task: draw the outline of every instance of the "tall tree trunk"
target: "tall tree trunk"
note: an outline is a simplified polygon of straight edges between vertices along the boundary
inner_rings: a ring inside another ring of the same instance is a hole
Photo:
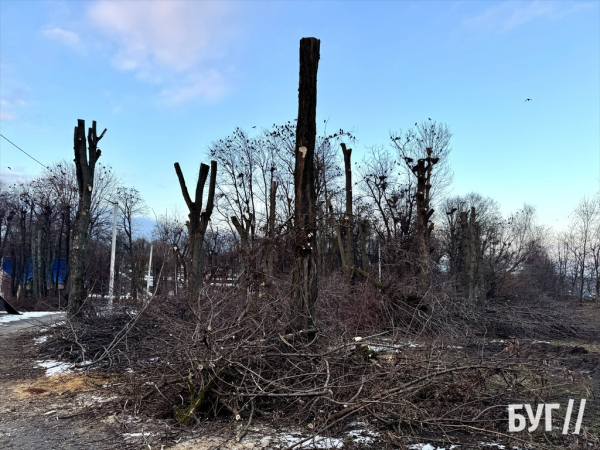
[[[38,243],[38,235],[37,224],[31,224],[31,256],[32,268],[31,266],[32,273],[31,290],[33,298],[37,299],[39,292],[39,283],[38,260],[38,253],[37,249]]]
[[[476,212],[475,207],[471,207],[470,215],[464,211],[460,213],[461,240],[460,242],[462,265],[462,271],[461,275],[464,291],[469,302],[474,303],[477,299],[481,306],[484,304],[485,298],[483,274],[483,269],[482,252],[480,238],[480,226],[476,219]]]
[[[275,240],[275,223],[276,201],[276,194],[278,183],[273,178],[273,170],[271,170],[271,182],[269,202],[269,213],[268,234],[267,263],[267,282],[271,284],[274,272]]]
[[[37,228],[36,245],[36,254],[35,258],[37,277],[37,295],[36,297],[38,301],[43,294],[45,273],[44,274],[43,268],[42,249],[41,240],[42,230]]]
[[[88,130],[86,147],[85,121],[78,118],[78,124],[74,131],[74,149],[79,198],[78,207],[72,234],[72,245],[70,249],[70,271],[68,295],[68,316],[73,317],[80,315],[81,309],[87,296],[85,285],[85,260],[90,220],[90,211],[95,169],[96,163],[102,152],[96,147],[106,132],[106,128],[99,137],[96,131],[96,120]]]
[[[367,251],[367,238],[369,231],[369,220],[365,219],[358,224],[360,241],[361,263],[362,268],[365,272],[369,270],[369,261]],[[381,253],[379,250],[379,256]]]
[[[320,52],[320,40],[313,38],[303,38],[300,43],[299,102],[296,134],[294,186],[295,190],[295,227],[293,251],[294,259],[292,270],[292,286],[291,295],[292,307],[291,328],[297,331],[311,328],[316,324],[315,307],[318,294],[318,289],[316,249],[317,245],[316,232],[316,194],[314,161],[316,130],[317,75]]]
[[[57,299],[59,295],[59,291],[58,287],[59,283],[59,277],[61,264],[60,263],[61,259],[62,243],[62,238],[65,221],[65,211],[63,211],[61,215],[61,223],[58,241],[57,258],[57,269],[55,279],[54,278],[55,284],[55,292]]]
[[[190,240],[192,267],[189,273],[189,280],[188,293],[192,299],[196,299],[202,287],[202,252],[204,240],[204,236],[214,207],[214,198],[217,170],[217,161],[211,161],[210,172],[209,190],[206,209],[202,209],[203,191],[206,180],[208,176],[209,168],[206,164],[201,164],[195,194],[194,201],[191,200],[179,163],[174,164],[184,199],[189,210],[187,226]]]
[[[427,148],[427,157],[419,160],[411,169],[417,178],[416,207],[416,223],[413,243],[416,253],[416,263],[415,272],[417,279],[417,287],[418,295],[423,295],[429,286],[430,280],[430,272],[429,263],[431,251],[430,244],[430,236],[433,229],[433,223],[430,223],[430,219],[434,211],[430,206],[431,173],[433,165],[437,163],[440,159],[431,157],[432,152],[432,148]]]
[[[345,272],[348,277],[353,273],[354,259],[354,246],[353,233],[354,227],[353,204],[352,179],[352,174],[351,157],[352,149],[347,147],[343,142],[341,145],[344,157],[345,179],[345,197],[346,209],[343,222],[344,238],[343,240],[346,263]]]

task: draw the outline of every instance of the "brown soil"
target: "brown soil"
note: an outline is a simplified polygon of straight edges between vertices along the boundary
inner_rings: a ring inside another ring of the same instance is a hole
[[[134,435],[126,433],[135,433],[144,426],[157,434],[161,424],[155,421],[151,424],[141,424],[142,420],[134,421],[117,417],[118,404],[105,392],[110,381],[106,376],[78,372],[47,377],[44,369],[36,367],[36,349],[33,343],[34,333],[20,333],[2,336],[2,351],[0,355],[0,382],[2,389],[0,400],[0,448],[12,450],[88,450],[92,449],[105,450],[149,448]]]

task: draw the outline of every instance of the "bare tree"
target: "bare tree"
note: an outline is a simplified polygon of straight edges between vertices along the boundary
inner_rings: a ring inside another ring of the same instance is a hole
[[[130,188],[121,187],[117,189],[114,197],[114,201],[118,202],[119,213],[119,222],[120,228],[124,236],[121,243],[129,259],[129,264],[131,271],[131,294],[133,298],[137,298],[138,292],[142,290],[140,283],[143,273],[143,268],[136,264],[134,241],[134,221],[136,216],[141,216],[147,212],[147,208],[143,199],[138,190],[132,187]]]
[[[584,290],[587,277],[587,273],[594,265],[592,261],[597,252],[597,245],[594,241],[596,236],[600,233],[598,230],[600,227],[600,197],[596,196],[595,198],[591,198],[584,197],[575,209],[572,214],[571,228],[574,234],[576,241],[576,245],[575,252],[578,253],[577,276],[579,280],[579,284],[577,288],[580,302],[583,301]]]
[[[187,249],[183,247],[187,236],[185,230],[184,222],[180,217],[178,210],[173,210],[170,214],[166,213],[158,217],[153,232],[153,238],[165,244],[172,254],[172,264],[165,265],[164,272],[165,279],[171,278],[173,281],[172,285],[173,287],[172,291],[174,295],[178,294],[180,273],[181,266],[185,264],[185,254]],[[167,256],[170,253],[165,250],[164,255],[168,263],[169,260]]]

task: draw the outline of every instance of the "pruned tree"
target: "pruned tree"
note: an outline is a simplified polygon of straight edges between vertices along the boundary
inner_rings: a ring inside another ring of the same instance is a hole
[[[299,101],[295,149],[295,170],[294,175],[295,209],[294,258],[292,270],[292,286],[291,293],[292,309],[291,326],[294,331],[307,330],[316,324],[315,307],[318,294],[318,271],[316,253],[316,237],[317,232],[315,171],[314,160],[316,133],[317,75],[320,54],[320,40],[313,38],[303,38],[300,43]]]
[[[459,216],[460,220],[461,239],[460,243],[462,259],[462,271],[461,276],[467,299],[472,304],[476,299],[482,304],[485,298],[485,292],[483,274],[483,260],[481,240],[481,228],[480,224],[476,219],[476,209],[472,205],[469,216],[466,211],[462,211]]]
[[[498,230],[504,227],[498,203],[494,200],[473,192],[462,196],[458,196],[444,199],[440,206],[442,212],[436,219],[440,225],[436,234],[439,246],[440,265],[450,278],[455,279],[462,293],[466,293],[466,297],[472,300],[476,297],[482,302],[487,298],[485,286],[485,269],[484,258],[488,253],[491,243],[497,239]],[[439,216],[445,216],[444,220]]]
[[[428,157],[437,158],[437,166],[429,181],[431,185],[430,196],[432,203],[436,203],[443,195],[452,182],[453,178],[453,173],[450,166],[449,157],[452,150],[451,143],[452,133],[448,125],[430,119],[423,121],[410,128],[404,133],[400,130],[399,132],[390,134],[391,145],[395,149],[400,160],[408,160],[417,161]],[[412,172],[412,165],[408,163],[404,165],[409,177]]]
[[[342,263],[342,270],[347,277],[351,277],[353,273],[354,259],[354,225],[353,202],[352,177],[351,155],[352,149],[346,147],[346,143],[341,143],[341,146],[344,159],[345,187],[344,192],[345,196],[345,209],[341,220],[335,220],[333,208],[328,198],[327,201],[328,205],[335,230]]]
[[[186,224],[190,241],[191,253],[191,269],[189,274],[188,287],[189,294],[192,299],[197,297],[202,286],[202,253],[204,238],[214,207],[214,200],[217,170],[217,161],[212,160],[210,168],[205,164],[201,164],[195,193],[194,202],[190,197],[180,165],[176,162],[174,166],[179,181],[183,196],[189,211],[188,215],[189,219]],[[203,195],[203,191],[210,169],[210,174],[209,189],[206,208],[202,209]]]
[[[417,277],[417,290],[419,295],[423,295],[429,286],[430,280],[430,256],[432,251],[430,241],[431,233],[434,226],[431,221],[431,217],[434,211],[431,207],[431,185],[432,170],[433,166],[438,163],[439,158],[432,156],[432,147],[427,147],[427,157],[418,159],[417,163],[412,165],[411,169],[417,178],[416,195],[416,207],[415,230],[413,238],[413,244],[416,254],[415,272]]]
[[[88,232],[90,221],[90,211],[96,163],[101,154],[98,143],[103,137],[107,130],[105,128],[99,137],[96,130],[96,121],[92,122],[92,127],[88,129],[86,146],[85,120],[78,119],[78,123],[74,131],[74,148],[77,182],[79,198],[78,207],[72,231],[72,245],[70,249],[70,271],[68,295],[68,313],[71,318],[79,315],[84,302],[87,297],[87,292],[85,286],[85,264],[86,248],[88,241]]]

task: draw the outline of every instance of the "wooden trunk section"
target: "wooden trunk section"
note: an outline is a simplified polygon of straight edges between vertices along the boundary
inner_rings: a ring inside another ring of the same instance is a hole
[[[313,38],[302,38],[300,44],[299,103],[296,135],[294,184],[295,190],[295,215],[294,260],[292,270],[292,290],[291,295],[292,307],[291,328],[296,331],[311,328],[315,325],[315,305],[318,293],[316,246],[316,193],[314,159],[316,132],[317,75],[320,52],[320,40]]]

